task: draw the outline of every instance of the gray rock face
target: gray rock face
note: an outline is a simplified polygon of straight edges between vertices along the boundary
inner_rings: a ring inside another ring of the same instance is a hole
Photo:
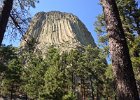
[[[20,45],[22,47],[26,47],[24,46],[28,43],[26,41],[32,40],[31,39],[31,38],[35,39],[35,47],[36,49],[40,49],[43,52],[45,52],[48,47],[52,45],[53,45],[58,48],[62,51],[69,50],[76,48],[80,46],[85,46],[91,44],[94,48],[95,44],[90,32],[87,29],[83,23],[75,16],[73,14],[61,12],[55,11],[51,11],[53,12],[44,13],[46,12],[40,12],[35,15],[30,25],[28,30],[25,35],[23,40],[22,41]]]

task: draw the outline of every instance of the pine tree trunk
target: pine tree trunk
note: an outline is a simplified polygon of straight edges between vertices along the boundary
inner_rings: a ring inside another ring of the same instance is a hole
[[[90,83],[91,91],[91,95],[92,99],[90,100],[94,100],[94,92],[93,94],[94,90],[93,87],[92,76],[90,76]]]
[[[6,28],[10,14],[10,13],[12,9],[13,4],[13,0],[4,0],[4,4],[0,15],[0,44],[1,46],[2,42]]]
[[[13,98],[13,83],[11,86],[10,96],[10,100],[14,99]]]
[[[121,21],[119,16],[119,12],[117,7],[116,4],[115,0],[100,0],[102,4],[104,12],[106,24],[107,26],[107,30],[109,37],[109,45],[111,56],[112,62],[113,72],[116,82],[117,90],[117,94],[118,100],[139,100],[138,93],[136,85],[136,81],[134,77],[134,73],[132,67],[131,61],[130,59],[129,52],[125,37],[124,32]]]

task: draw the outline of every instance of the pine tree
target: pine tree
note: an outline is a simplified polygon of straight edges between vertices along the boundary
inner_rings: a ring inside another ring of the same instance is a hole
[[[43,90],[44,92],[44,83],[45,85],[44,76],[46,71],[48,67],[47,63],[42,59],[42,57],[36,55],[31,53],[30,53],[26,56],[29,58],[26,58],[26,64],[22,64],[24,63],[22,62],[20,63],[23,65],[22,70],[21,78],[22,80],[21,91],[22,89],[22,94],[26,95],[28,98],[33,99],[40,99],[44,93]],[[25,59],[25,57],[21,58],[23,57],[19,58],[23,60],[21,61],[24,61]]]
[[[112,62],[112,64],[114,76],[116,80],[118,99],[121,100],[137,100],[139,99],[136,85],[136,81],[135,80],[133,71],[128,49],[125,37],[124,32],[120,18],[118,9],[115,1],[111,0],[101,0],[101,4],[103,5],[104,14],[107,27],[107,31],[109,36],[109,44],[111,56]]]
[[[2,43],[2,41],[4,37],[5,31],[10,32],[10,34],[13,34],[13,32],[15,36],[16,33],[21,33],[21,34],[25,33],[26,30],[28,26],[28,24],[30,20],[28,12],[30,11],[28,11],[30,7],[35,7],[35,2],[39,2],[36,0],[23,0],[25,1],[21,0],[2,0],[3,2],[4,3],[0,5],[3,5],[1,9],[0,7],[0,46]],[[11,30],[13,31],[10,31]]]
[[[4,4],[0,17],[0,45],[1,45],[4,35],[8,21],[10,14],[10,13],[12,9],[13,4],[13,0],[4,0]]]
[[[138,18],[140,10],[138,2],[134,0],[116,0],[119,12],[120,12],[120,16],[122,23],[125,34],[126,40],[127,38],[127,43],[129,48],[130,56],[131,58],[134,71],[136,80],[137,82],[136,81],[138,88],[139,92],[140,91],[139,86],[140,88],[140,80],[139,82],[140,78],[139,77],[140,68],[139,64],[140,65],[139,61],[140,57],[139,54],[140,56],[140,48],[139,43],[140,39],[138,33],[138,31],[139,29],[135,27],[138,27],[138,23],[140,23],[140,20]],[[109,53],[108,38],[109,38],[107,34],[106,27],[105,18],[104,20],[104,16],[102,13],[100,16],[99,14],[97,21],[95,23],[95,28],[96,26],[95,30],[98,34],[99,40],[99,46],[103,48],[104,50],[104,52],[107,56]],[[134,19],[137,19],[137,24],[136,21]],[[110,54],[109,56],[108,55],[110,61]]]
[[[0,58],[2,62],[1,61],[2,65],[1,63],[0,68],[1,72],[0,77],[0,81],[1,79],[0,86],[0,93],[2,96],[6,95],[6,96],[10,95],[11,100],[12,99],[16,96],[17,96],[17,93],[19,93],[19,89],[22,81],[21,81],[20,77],[21,71],[21,65],[19,59],[17,57],[17,48],[10,46],[2,46],[0,49],[1,53],[0,51]]]

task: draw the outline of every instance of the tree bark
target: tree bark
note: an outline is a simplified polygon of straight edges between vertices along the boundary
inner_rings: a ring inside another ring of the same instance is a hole
[[[93,87],[92,76],[90,76],[90,83],[91,91],[91,95],[92,99],[90,100],[94,100],[94,92],[93,94],[94,90]]]
[[[4,4],[0,15],[0,46],[2,43],[2,39],[3,41],[4,34],[6,30],[6,28],[10,14],[10,13],[12,9],[13,4],[13,0],[4,0]]]
[[[139,100],[138,92],[137,89],[136,85],[136,81],[134,77],[134,73],[132,67],[131,61],[130,59],[128,47],[126,42],[126,38],[125,37],[124,32],[120,18],[119,13],[115,0],[100,0],[102,4],[105,17],[106,24],[107,26],[107,30],[109,37],[109,45],[112,62],[113,73],[116,81],[117,90],[117,94],[118,100]]]

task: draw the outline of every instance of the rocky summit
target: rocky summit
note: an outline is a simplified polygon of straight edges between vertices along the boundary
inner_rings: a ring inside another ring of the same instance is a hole
[[[53,46],[58,48],[62,51],[70,50],[73,49],[77,48],[81,46],[92,45],[94,48],[95,44],[95,43],[91,34],[87,29],[83,23],[79,20],[79,18],[74,15],[70,13],[61,12],[57,11],[53,11],[49,12],[40,12],[36,14],[33,18],[29,27],[29,28],[24,36],[24,37],[21,42],[20,47],[26,47],[30,40],[35,40],[34,43],[35,49],[39,49],[43,52],[45,52],[49,46]]]

